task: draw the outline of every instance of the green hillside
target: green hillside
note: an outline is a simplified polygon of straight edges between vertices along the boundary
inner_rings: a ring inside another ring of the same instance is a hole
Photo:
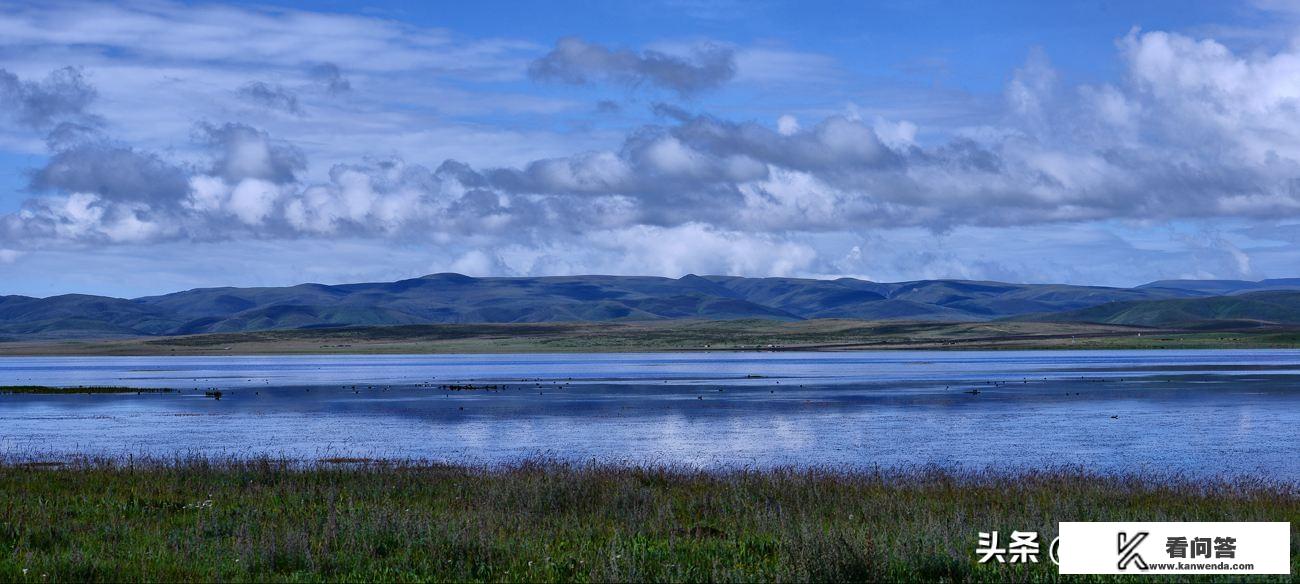
[[[609,322],[758,319],[785,321],[820,319],[929,322],[986,322],[1014,318],[1170,327],[1243,326],[1294,322],[1290,300],[1295,291],[1277,291],[1298,282],[1293,280],[1193,282],[1163,281],[1135,288],[945,280],[881,283],[855,279],[757,278],[688,275],[680,278],[632,276],[472,277],[456,274],[438,274],[398,281],[335,285],[307,284],[286,287],[208,288],[134,299],[73,295],[38,298],[23,296],[0,297],[0,340],[67,339],[182,335],[344,327],[438,324]],[[1209,291],[1223,291],[1236,295],[1211,297]]]
[[[1026,317],[1027,320],[1039,320],[1053,322],[1079,322],[1156,327],[1172,327],[1190,329],[1226,329],[1292,325],[1300,325],[1300,291],[1274,291],[1191,299],[1109,303],[1084,309],[1054,314]]]

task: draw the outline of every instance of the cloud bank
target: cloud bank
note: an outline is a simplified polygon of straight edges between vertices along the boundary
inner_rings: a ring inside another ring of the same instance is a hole
[[[23,211],[2,218],[6,244],[46,240],[135,241],[145,238],[286,237],[350,234],[406,237],[464,233],[534,234],[547,230],[587,230],[699,224],[756,234],[920,226],[942,232],[955,226],[1006,226],[1116,219],[1154,220],[1203,217],[1292,217],[1300,214],[1300,121],[1294,103],[1300,88],[1300,54],[1241,57],[1217,44],[1159,32],[1134,32],[1118,42],[1129,80],[1125,85],[1059,87],[1044,56],[1034,56],[1007,86],[1007,123],[989,136],[957,136],[931,145],[913,143],[890,126],[838,114],[807,125],[786,118],[776,127],[678,111],[668,124],[638,127],[615,149],[533,161],[523,166],[475,169],[452,158],[432,168],[398,159],[380,158],[332,167],[325,182],[301,181],[307,162],[299,149],[245,123],[200,124],[193,134],[211,153],[207,167],[183,168],[166,162],[162,156],[103,141],[80,143],[59,151],[33,177],[32,188],[51,196],[31,200]],[[63,69],[43,84],[15,81],[30,101],[44,101],[49,94],[94,95],[77,76]],[[53,99],[55,104],[26,117],[40,119],[84,109],[87,100]]]
[[[33,254],[100,247],[200,246],[223,242],[370,241],[382,246],[423,246],[445,266],[476,274],[598,271],[675,274],[703,269],[744,274],[862,274],[864,261],[886,255],[921,276],[1026,274],[1032,265],[956,258],[917,242],[958,233],[1004,233],[1010,240],[1068,225],[1210,221],[1267,222],[1300,218],[1300,49],[1242,52],[1208,39],[1167,32],[1133,30],[1114,44],[1123,75],[1113,83],[1070,85],[1040,50],[1009,75],[995,112],[977,124],[934,128],[901,118],[861,115],[849,105],[815,113],[778,110],[767,119],[712,113],[699,100],[763,78],[744,74],[746,60],[775,52],[704,43],[668,50],[614,48],[567,36],[550,47],[500,39],[472,39],[388,20],[301,12],[158,4],[127,7],[89,5],[59,20],[38,6],[22,6],[0,17],[0,49],[57,44],[93,53],[82,62],[0,69],[0,130],[42,148],[43,160],[23,178],[23,201],[0,219],[0,264],[17,265]],[[396,71],[404,80],[456,74],[477,83],[552,83],[646,88],[623,101],[589,99],[575,106],[531,96],[495,94],[491,100],[441,87],[379,85]],[[573,107],[621,122],[583,143],[568,139],[538,147],[532,135],[480,132],[482,116],[556,115]],[[1211,274],[1249,275],[1259,264],[1248,251],[1217,233],[1178,234]],[[200,115],[157,121],[123,107],[99,82],[109,81],[195,103]],[[154,77],[112,60],[119,55],[157,63]],[[888,232],[912,243],[914,253],[882,252]],[[157,126],[171,133],[146,145],[132,138]],[[423,124],[448,119],[464,106],[468,123]],[[425,106],[435,113],[416,119],[406,113]],[[120,67],[103,75],[84,62]],[[115,25],[91,26],[96,17]]]

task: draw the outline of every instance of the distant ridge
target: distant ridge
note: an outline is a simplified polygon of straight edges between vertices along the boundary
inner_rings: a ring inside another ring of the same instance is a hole
[[[1213,295],[1229,295],[1253,292],[1276,290],[1300,290],[1300,278],[1288,278],[1284,279],[1267,279],[1259,281],[1227,280],[1165,280],[1148,283],[1138,287],[1142,289],[1160,288],[1200,292]]]
[[[443,273],[393,282],[254,288],[204,288],[133,300],[74,294],[42,298],[0,295],[0,338],[100,338],[331,327],[447,323],[513,323],[687,319],[845,319],[958,322],[1011,318],[1171,326],[1191,314],[1201,326],[1223,316],[1241,322],[1295,322],[1285,308],[1300,300],[1300,294],[1256,299],[1261,291],[1300,290],[1300,279],[1263,280],[1160,281],[1133,288],[947,280],[883,283],[847,278],[831,280],[688,275],[678,278],[640,276],[473,277]],[[1205,312],[1196,301],[1213,297],[1239,298],[1235,310]]]
[[[1274,290],[1203,298],[1111,303],[1078,310],[1042,316],[1032,319],[1053,322],[1080,322],[1155,327],[1173,327],[1185,329],[1246,329],[1251,328],[1300,325],[1300,291],[1288,290]]]

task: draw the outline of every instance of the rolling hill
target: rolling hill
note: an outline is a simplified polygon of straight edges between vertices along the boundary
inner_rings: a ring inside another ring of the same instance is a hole
[[[1052,322],[1072,322],[1191,329],[1237,329],[1300,325],[1300,291],[1268,291],[1202,298],[1136,302],[1109,303],[1079,310],[1031,317],[1025,319]]]
[[[1289,290],[1300,290],[1300,278],[1287,278],[1283,279],[1267,279],[1259,281],[1227,280],[1165,280],[1152,282],[1138,287],[1140,289],[1161,289],[1197,292],[1214,296],[1239,294],[1253,292]]]
[[[477,278],[456,274],[437,274],[393,282],[253,288],[206,288],[129,300],[76,294],[42,298],[0,295],[0,338],[94,338],[219,333],[354,326],[477,323],[508,323],[757,319],[784,321],[839,319],[939,322],[977,322],[1013,318],[1166,326],[1181,319],[1286,322],[1286,299],[1257,301],[1255,288],[1274,289],[1300,284],[1300,280],[1236,281],[1165,281],[1132,288],[946,280],[881,283],[849,278],[831,280],[688,275],[681,278],[622,276],[578,276],[507,278]],[[1209,299],[1237,309],[1210,309]]]

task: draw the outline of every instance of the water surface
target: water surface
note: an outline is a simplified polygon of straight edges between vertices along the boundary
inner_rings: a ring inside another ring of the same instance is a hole
[[[201,455],[412,458],[467,463],[497,463],[538,456],[586,461],[663,463],[707,467],[801,465],[868,467],[922,464],[1008,470],[1075,464],[1099,471],[1180,473],[1194,476],[1241,475],[1300,481],[1300,350],[1208,351],[1072,351],[443,355],[432,356],[0,357],[0,385],[109,385],[176,388],[176,393],[129,395],[0,395],[0,453],[47,456]],[[448,391],[442,384],[496,385],[496,390]],[[203,394],[216,388],[223,392],[220,401]]]

